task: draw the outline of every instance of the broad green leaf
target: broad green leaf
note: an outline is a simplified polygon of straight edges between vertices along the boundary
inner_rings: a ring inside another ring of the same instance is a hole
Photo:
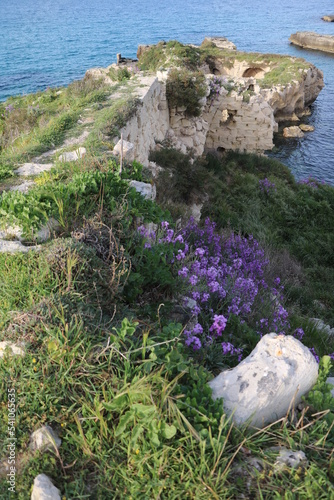
[[[177,430],[175,426],[174,425],[170,425],[166,423],[162,426],[162,434],[164,438],[169,439],[170,439],[175,436]]]

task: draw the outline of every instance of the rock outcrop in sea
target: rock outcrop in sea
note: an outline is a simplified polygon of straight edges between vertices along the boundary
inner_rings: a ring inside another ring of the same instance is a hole
[[[312,32],[298,32],[291,35],[289,39],[291,43],[300,47],[307,49],[319,50],[325,52],[334,53],[334,36],[330,35],[324,35]]]

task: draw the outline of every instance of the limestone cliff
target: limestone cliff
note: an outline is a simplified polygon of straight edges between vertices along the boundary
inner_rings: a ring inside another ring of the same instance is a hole
[[[150,150],[155,148],[156,143],[168,139],[177,148],[184,152],[191,151],[196,155],[201,155],[205,151],[218,151],[228,149],[260,153],[272,149],[274,133],[278,130],[278,121],[297,119],[305,113],[306,107],[315,100],[324,85],[322,72],[302,59],[285,56],[243,53],[236,51],[234,46],[224,39],[210,38],[201,47],[184,46],[176,42],[167,43],[161,42],[156,46],[141,47],[138,53],[146,61],[144,65],[139,59],[139,67],[151,70],[148,77],[147,71],[137,71],[133,77],[134,93],[140,99],[141,105],[122,131],[124,140],[134,143],[135,158],[147,165]],[[170,67],[182,68],[183,64],[205,76],[206,95],[198,100],[200,108],[199,116],[191,116],[182,104],[174,105],[166,99],[166,83],[170,77]],[[90,76],[110,79],[110,67],[106,69],[90,70]],[[117,70],[127,65],[123,62],[120,67],[112,66]],[[146,66],[154,63],[155,70]],[[133,66],[133,61],[128,63]]]

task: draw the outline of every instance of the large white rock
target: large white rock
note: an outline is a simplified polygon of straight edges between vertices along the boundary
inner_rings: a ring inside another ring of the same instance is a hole
[[[29,446],[32,451],[39,450],[44,451],[49,450],[53,450],[53,451],[61,445],[61,440],[53,430],[51,427],[46,425],[42,427],[36,431],[32,433],[31,438],[30,444]]]
[[[60,491],[54,486],[49,477],[44,474],[39,474],[35,479],[31,496],[31,500],[61,500]]]
[[[278,335],[273,332],[263,337],[249,356],[233,369],[225,371],[208,383],[213,391],[213,399],[223,398],[224,409],[228,415],[233,414],[234,421],[238,426],[247,422],[254,426],[261,427],[283,417],[287,412],[290,406],[298,404],[303,396],[310,390],[317,380],[318,372],[318,365],[312,353],[299,341],[291,336]]]

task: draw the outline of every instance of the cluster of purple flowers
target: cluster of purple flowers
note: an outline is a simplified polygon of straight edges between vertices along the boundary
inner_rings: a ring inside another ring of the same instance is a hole
[[[315,189],[318,189],[319,185],[323,185],[326,184],[324,180],[320,181],[314,178],[310,177],[307,177],[309,178],[299,180],[298,183],[301,184],[306,185]]]
[[[272,191],[276,192],[276,188],[274,183],[269,180],[269,179],[266,178],[262,180],[259,180],[259,185],[261,192],[266,193],[268,196]]]
[[[9,116],[15,109],[14,105],[10,104],[9,103],[6,107],[5,105],[4,113],[0,116],[3,118],[5,118]]]
[[[216,76],[213,77],[213,78],[209,80],[209,88],[210,92],[209,95],[209,99],[211,104],[217,99],[219,98],[221,88],[223,87],[223,83],[224,83],[223,79]]]
[[[265,271],[269,263],[258,243],[252,236],[246,238],[232,232],[217,234],[215,223],[207,219],[203,227],[199,227],[192,218],[184,229],[177,235],[167,222],[164,222],[155,230],[142,226],[138,227],[138,232],[144,240],[144,248],[149,249],[155,244],[172,245],[172,258],[168,259],[169,264],[174,266],[183,284],[181,292],[185,298],[185,305],[190,308],[195,320],[184,332],[185,344],[195,350],[215,344],[220,343],[224,355],[236,356],[240,362],[243,354],[242,349],[234,346],[228,333],[228,326],[232,318],[237,318],[241,324],[246,322],[255,329],[260,336],[269,332],[284,334],[290,327],[287,310],[282,306],[284,289],[278,276],[269,282],[265,277]],[[295,338],[302,340],[305,334],[303,328],[298,328],[292,333]],[[309,349],[319,362],[319,358],[314,348]],[[334,352],[330,357],[334,359]]]
[[[277,277],[271,287],[264,279],[264,272],[268,263],[257,241],[251,235],[248,239],[232,233],[227,236],[218,234],[215,230],[215,224],[207,218],[204,228],[200,228],[192,220],[182,231],[183,239],[191,245],[191,250],[186,261],[179,270],[178,274],[184,281],[186,295],[192,299],[191,313],[198,318],[198,322],[193,329],[186,331],[187,345],[192,345],[194,349],[200,349],[204,343],[211,342],[213,338],[221,337],[231,316],[238,316],[242,322],[252,319],[260,335],[264,331],[272,331],[281,332],[288,327],[288,314],[281,304],[283,287],[279,285],[281,281]],[[225,353],[236,354],[240,357],[242,352],[231,346],[232,344],[224,342],[222,346]],[[267,311],[267,316],[256,319],[260,312]],[[204,331],[210,331],[208,336],[203,335]]]

